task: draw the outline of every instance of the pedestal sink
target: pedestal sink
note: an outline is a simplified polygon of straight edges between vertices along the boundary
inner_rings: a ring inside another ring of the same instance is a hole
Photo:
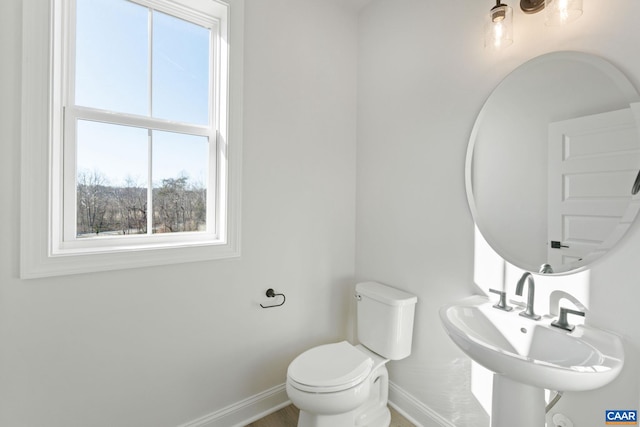
[[[571,333],[549,325],[553,319],[547,315],[538,322],[518,315],[522,308],[516,307],[511,313],[496,309],[486,296],[473,296],[441,308],[440,317],[445,330],[454,342],[473,360],[495,373],[494,378],[492,417],[491,427],[503,427],[517,425],[521,427],[543,427],[545,423],[544,389],[559,391],[583,391],[602,387],[616,378],[625,363],[622,342],[618,336],[586,325],[578,325]]]

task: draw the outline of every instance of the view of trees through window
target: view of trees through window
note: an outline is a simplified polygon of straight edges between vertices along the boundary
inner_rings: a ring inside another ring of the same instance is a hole
[[[147,234],[148,222],[148,188],[128,178],[123,185],[110,185],[106,176],[97,170],[91,171],[85,170],[78,173],[77,200],[77,237],[92,237],[98,235],[120,235]],[[178,177],[162,179],[161,184],[153,188],[152,197],[154,207],[152,225],[152,233],[202,231],[206,225],[206,188],[185,176]]]

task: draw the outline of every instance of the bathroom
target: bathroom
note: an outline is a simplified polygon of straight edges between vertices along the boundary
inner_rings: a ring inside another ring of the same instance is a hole
[[[545,27],[543,15],[523,15],[514,4],[514,43],[502,52],[484,50],[483,20],[494,2],[476,0],[437,2],[422,0],[244,0],[243,142],[240,258],[166,265],[24,280],[20,279],[20,220],[21,102],[23,21],[21,0],[9,0],[0,14],[0,47],[2,54],[0,135],[5,152],[0,158],[0,176],[6,208],[0,210],[0,221],[6,228],[0,251],[0,427],[35,426],[229,426],[239,424],[287,402],[284,386],[288,364],[302,351],[322,343],[354,339],[355,282],[373,279],[417,295],[412,356],[390,364],[390,401],[423,426],[488,427],[488,416],[470,390],[470,361],[445,334],[437,314],[440,306],[479,292],[474,282],[478,243],[465,192],[465,157],[472,126],[485,100],[502,79],[527,60],[554,51],[575,50],[603,57],[621,70],[636,88],[640,88],[640,57],[638,53],[640,2],[584,0],[584,15],[566,27]],[[640,241],[637,221],[624,239],[589,271],[588,282],[579,290],[589,295],[589,322],[625,337],[626,366],[618,379],[598,391],[565,394],[553,410],[565,414],[577,427],[603,426],[605,409],[637,409],[640,405],[640,329],[635,301],[640,298],[640,277],[636,272]],[[261,309],[268,287],[287,295],[282,307]],[[566,286],[566,277],[536,281],[539,294]]]

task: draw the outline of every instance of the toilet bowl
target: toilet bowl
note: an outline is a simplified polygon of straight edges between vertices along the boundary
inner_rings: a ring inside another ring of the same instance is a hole
[[[388,427],[390,423],[390,413],[387,406],[388,396],[388,374],[386,362],[407,357],[410,353],[413,326],[414,308],[417,298],[402,291],[374,282],[356,284],[356,292],[358,320],[358,334],[361,344],[355,345],[345,341],[317,346],[302,353],[291,362],[287,371],[286,392],[293,403],[300,411],[298,427]]]
[[[388,361],[360,345],[354,346],[346,341],[314,347],[299,356],[289,365],[286,387],[288,396],[300,411],[299,426],[312,427],[337,427],[358,426],[385,427],[389,425],[390,415],[387,407],[388,385],[388,373],[385,365]]]

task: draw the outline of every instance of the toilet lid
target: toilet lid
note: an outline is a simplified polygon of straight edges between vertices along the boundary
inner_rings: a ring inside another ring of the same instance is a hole
[[[370,374],[374,361],[368,356],[346,341],[337,343],[322,345],[308,350],[297,357],[289,366],[287,374],[289,379],[296,383],[297,388],[319,392],[333,392],[347,389],[356,385],[363,381]]]

